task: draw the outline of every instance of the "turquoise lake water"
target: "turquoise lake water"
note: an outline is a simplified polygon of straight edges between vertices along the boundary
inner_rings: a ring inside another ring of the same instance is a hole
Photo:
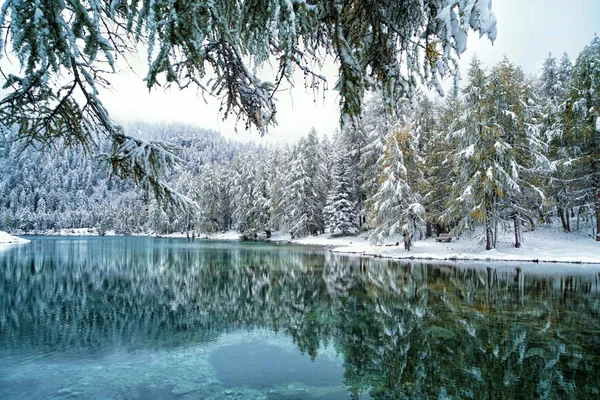
[[[415,399],[600,398],[600,268],[591,266],[405,263],[336,255],[320,248],[268,243],[246,243],[136,237],[101,237],[81,238],[32,237],[32,243],[0,249],[0,399]]]

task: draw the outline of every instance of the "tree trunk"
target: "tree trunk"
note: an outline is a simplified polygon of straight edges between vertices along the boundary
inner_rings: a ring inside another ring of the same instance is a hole
[[[522,240],[521,239],[522,234],[521,227],[521,221],[519,212],[515,212],[513,216],[514,221],[515,242],[515,247],[520,249]]]
[[[570,232],[571,232],[570,221],[570,214],[568,209],[566,209],[564,213],[566,214],[566,218],[567,230],[565,231]]]
[[[494,240],[493,235],[492,216],[490,211],[487,211],[486,230],[486,250],[490,250],[495,247],[493,247]]]
[[[187,213],[186,218],[186,238],[189,239],[190,237],[189,231],[190,229],[190,213]]]
[[[486,194],[484,201],[486,208],[486,218],[485,222],[486,226],[486,250],[490,250],[495,248],[495,243],[496,241],[494,235],[495,220],[494,201],[494,197]]]
[[[568,226],[566,221],[564,212],[563,208],[559,207],[557,209],[563,228],[564,232],[568,232]]]
[[[528,220],[531,226],[531,229],[532,231],[535,230],[535,222],[532,217],[525,213],[524,212],[524,217]]]
[[[493,218],[494,224],[494,229],[493,244],[493,248],[496,249],[497,248],[498,228],[498,205],[494,198],[495,207],[494,210],[494,220]]]

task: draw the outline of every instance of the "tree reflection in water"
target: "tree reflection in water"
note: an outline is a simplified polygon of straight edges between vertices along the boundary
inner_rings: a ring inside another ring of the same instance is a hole
[[[109,352],[117,345],[137,348],[167,348],[214,340],[223,333],[241,329],[261,328],[291,336],[299,350],[315,358],[326,343],[332,343],[344,362],[344,383],[353,398],[364,392],[377,399],[426,398],[594,398],[600,394],[600,289],[597,271],[575,275],[522,272],[519,268],[490,268],[424,264],[402,264],[379,260],[348,257],[290,246],[171,241],[142,238],[59,240],[41,240],[0,253],[0,342],[3,352]]]

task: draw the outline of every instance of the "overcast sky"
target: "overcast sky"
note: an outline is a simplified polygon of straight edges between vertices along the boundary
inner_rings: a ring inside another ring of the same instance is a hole
[[[261,139],[256,131],[244,131],[244,124],[241,120],[235,133],[236,124],[233,118],[223,122],[219,113],[219,100],[208,98],[208,105],[192,89],[181,92],[175,89],[166,92],[160,88],[148,93],[141,76],[129,73],[118,76],[111,80],[114,89],[112,93],[103,93],[101,97],[115,119],[123,122],[127,120],[162,121],[178,121],[218,130],[226,136],[246,141],[293,142],[314,127],[321,133],[332,134],[338,125],[339,117],[337,92],[331,90],[317,95],[305,90],[303,79],[299,77],[295,88],[278,94],[278,127],[271,128],[267,137]],[[492,45],[488,38],[479,38],[473,31],[469,36],[467,51],[461,56],[461,70],[465,70],[474,53],[483,61],[486,66],[491,66],[507,55],[511,61],[522,67],[527,74],[536,74],[550,51],[558,58],[566,51],[573,61],[586,44],[592,40],[594,33],[600,30],[600,0],[495,0],[492,5],[498,21],[498,33],[496,42]],[[327,66],[325,71],[331,88],[335,82],[335,66]],[[137,73],[146,73],[142,67]],[[138,65],[145,65],[142,58]]]

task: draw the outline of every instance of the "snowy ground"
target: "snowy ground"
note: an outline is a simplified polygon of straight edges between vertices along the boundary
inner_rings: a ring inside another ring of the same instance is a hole
[[[401,238],[395,239],[400,242],[400,246],[391,245],[394,241],[382,246],[374,246],[366,241],[350,243],[337,246],[331,250],[338,253],[350,253],[399,259],[463,260],[516,261],[585,263],[600,263],[600,242],[593,240],[591,236],[581,232],[565,233],[556,227],[542,226],[531,232],[524,232],[524,242],[521,248],[514,248],[514,238],[511,232],[501,233],[496,250],[486,251],[481,235],[476,235],[458,238],[449,243],[441,243],[432,238],[426,240],[414,242],[410,252],[405,251]]]
[[[0,231],[0,244],[5,244],[26,243],[31,241],[24,239],[14,236],[11,235],[3,231]]]
[[[460,260],[517,261],[564,263],[587,263],[600,264],[600,243],[593,240],[588,230],[577,232],[565,233],[557,226],[540,226],[535,231],[523,232],[523,243],[521,248],[515,248],[513,232],[500,232],[497,249],[486,252],[482,234],[476,234],[455,238],[449,243],[436,242],[434,238],[414,242],[410,252],[405,251],[401,237],[390,238],[388,242],[381,246],[375,246],[367,240],[368,234],[364,232],[357,236],[341,237],[333,237],[329,234],[293,239],[287,234],[275,233],[271,239],[273,241],[284,241],[306,245],[320,245],[325,246],[333,252],[399,259]],[[206,238],[224,240],[239,240],[239,234],[235,232],[226,232],[220,234],[200,236]]]

